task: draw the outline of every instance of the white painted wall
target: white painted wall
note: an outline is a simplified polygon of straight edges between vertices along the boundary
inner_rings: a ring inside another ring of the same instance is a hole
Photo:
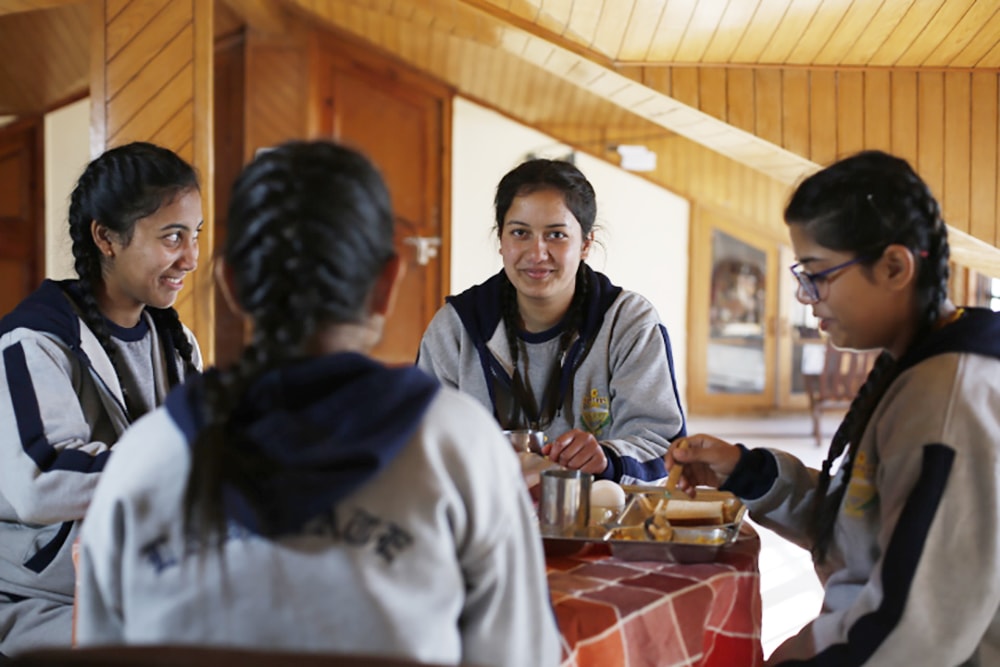
[[[671,335],[678,386],[683,401],[686,385],[686,356],[689,208],[687,200],[617,167],[577,152],[575,162],[595,188],[597,199],[597,239],[604,248],[596,247],[587,262],[595,269],[608,275],[613,283],[642,294],[654,305]],[[489,277],[502,267],[494,229],[492,202],[499,179],[531,153],[545,157],[565,157],[571,150],[552,138],[457,96],[453,108],[451,292],[456,293]]]
[[[45,277],[58,279],[75,277],[68,226],[68,210],[70,195],[77,180],[90,160],[89,128],[90,124],[90,99],[86,98],[46,114],[44,118],[45,222]]]

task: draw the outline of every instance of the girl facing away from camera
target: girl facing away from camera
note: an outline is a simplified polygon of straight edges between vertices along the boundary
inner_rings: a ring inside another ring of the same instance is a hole
[[[197,237],[202,224],[201,199],[196,174],[189,164],[169,150],[147,143],[131,143],[105,152],[87,166],[72,192],[68,216],[77,280],[46,281],[0,322],[0,642],[0,654],[11,655],[34,647],[70,645],[74,579],[71,548],[96,485],[116,441],[131,423],[163,402],[169,389],[201,366],[198,347],[172,307],[188,273],[196,268],[198,257]]]
[[[251,341],[235,366],[210,371],[172,392],[163,408],[146,417],[120,441],[88,513],[82,536],[78,631],[80,645],[116,643],[182,643],[393,656],[446,664],[555,665],[560,657],[559,639],[549,601],[540,539],[515,456],[490,415],[468,397],[440,385],[416,367],[388,368],[367,356],[380,338],[401,271],[393,243],[394,219],[386,186],[375,168],[357,152],[328,142],[293,142],[254,159],[233,185],[222,271],[237,306],[252,323]]]
[[[793,194],[784,213],[798,263],[791,268],[798,281],[797,296],[819,319],[820,327],[838,348],[883,350],[833,438],[826,460],[817,472],[780,450],[746,449],[704,434],[688,437],[688,449],[673,449],[667,464],[684,463],[682,487],[704,484],[728,489],[744,500],[756,521],[811,551],[826,594],[819,615],[769,656],[768,665],[898,666],[903,665],[1000,665],[1000,448],[1000,315],[978,308],[958,308],[947,298],[949,251],[945,223],[927,186],[904,160],[874,150],[844,159],[806,179]]]
[[[685,433],[685,422],[675,382],[669,336],[651,304],[639,294],[614,286],[606,276],[591,269],[585,262],[594,241],[596,202],[593,186],[573,164],[564,161],[532,159],[514,168],[501,179],[495,197],[495,220],[504,268],[485,282],[449,298],[426,329],[420,348],[417,364],[446,384],[471,395],[492,412],[503,428],[544,430],[550,441],[542,451],[555,463],[615,481],[659,480],[666,475],[662,460],[671,440]]]

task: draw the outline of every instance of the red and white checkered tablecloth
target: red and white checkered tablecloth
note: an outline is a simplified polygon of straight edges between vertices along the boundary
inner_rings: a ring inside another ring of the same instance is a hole
[[[548,582],[563,644],[563,667],[675,667],[686,666],[713,667],[755,667],[764,664],[760,637],[762,616],[758,559],[761,541],[752,528],[745,524],[737,543],[722,550],[714,563],[682,564],[646,561],[625,561],[612,557],[606,545],[596,543],[579,555],[547,557]]]

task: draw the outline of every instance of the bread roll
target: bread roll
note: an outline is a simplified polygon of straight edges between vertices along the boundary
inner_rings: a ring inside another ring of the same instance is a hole
[[[677,500],[671,499],[666,502],[665,517],[674,525],[720,525],[724,523],[724,512],[723,501],[719,500],[712,501],[696,500]]]

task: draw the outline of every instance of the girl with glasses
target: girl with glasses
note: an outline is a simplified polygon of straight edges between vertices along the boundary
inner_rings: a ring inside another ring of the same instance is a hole
[[[982,665],[1000,662],[1000,318],[988,310],[956,307],[948,298],[948,245],[946,228],[929,188],[903,159],[869,150],[838,162],[805,180],[793,194],[784,213],[797,260],[798,299],[811,306],[821,328],[838,348],[884,350],[834,436],[825,462],[818,472],[779,450],[743,448],[707,435],[690,436],[687,449],[672,449],[667,465],[684,464],[682,487],[689,490],[700,483],[732,491],[746,502],[754,519],[810,551],[826,594],[820,615],[770,655],[768,665]]]

